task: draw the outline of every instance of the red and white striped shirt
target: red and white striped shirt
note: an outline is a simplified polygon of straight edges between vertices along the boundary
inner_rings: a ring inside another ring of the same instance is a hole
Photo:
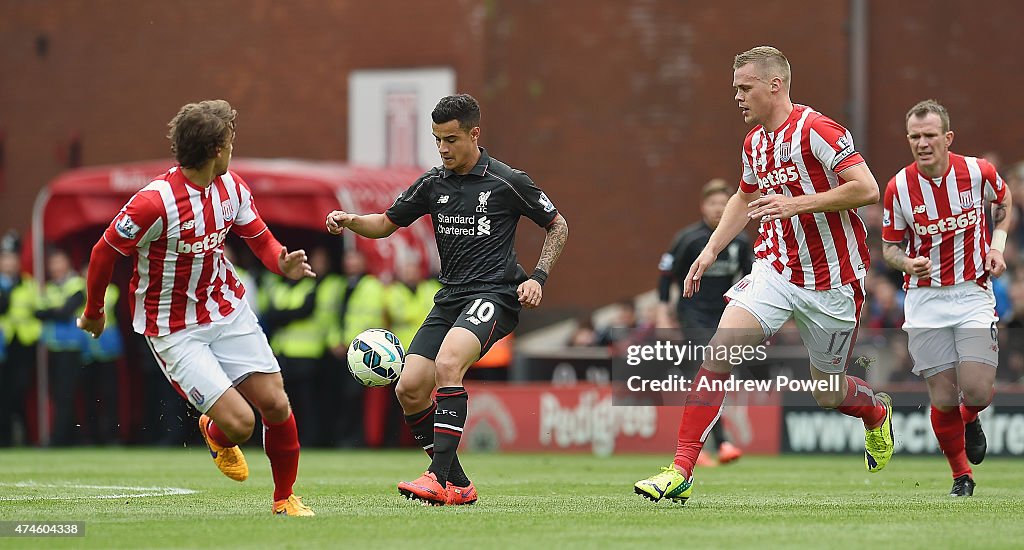
[[[930,179],[921,174],[914,162],[901,170],[888,182],[884,199],[883,224],[883,241],[900,244],[910,232],[906,253],[911,258],[926,256],[932,260],[931,274],[927,279],[905,274],[905,288],[932,286],[949,286],[968,281],[976,281],[984,285],[987,278],[984,262],[989,250],[990,239],[988,234],[983,200],[1002,202],[1007,191],[1003,181],[992,164],[983,159],[963,156],[950,152],[948,172],[940,178]]]
[[[130,282],[130,301],[134,331],[149,336],[163,336],[197,324],[205,324],[222,319],[231,314],[243,299],[245,291],[231,264],[223,255],[223,243],[229,230],[244,238],[255,238],[268,229],[252,202],[251,190],[238,175],[231,171],[217,178],[205,189],[189,181],[176,166],[149,184],[133,196],[107,228],[102,238],[124,256],[133,256],[133,275]]]
[[[836,173],[865,161],[856,150],[851,134],[842,126],[807,106],[796,105],[787,120],[773,133],[758,125],[746,137],[742,152],[743,175],[739,188],[747,194],[759,190],[763,195],[782,194],[793,197],[828,191],[843,183]],[[757,258],[768,263],[795,285],[814,290],[826,290],[840,287],[865,276],[870,263],[866,239],[866,227],[854,209],[837,212],[805,213],[793,218],[761,223],[754,251]]]

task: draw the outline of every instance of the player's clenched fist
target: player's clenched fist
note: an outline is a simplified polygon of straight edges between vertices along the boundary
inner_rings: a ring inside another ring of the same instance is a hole
[[[904,271],[909,274],[921,278],[928,278],[931,272],[932,262],[929,257],[921,256],[913,258],[908,258],[906,264],[906,268]]]
[[[84,315],[80,316],[77,320],[77,326],[84,331],[91,335],[94,339],[98,338],[103,333],[105,326],[105,315],[101,313],[98,318],[93,319],[89,318]]]
[[[530,309],[539,306],[542,299],[542,288],[539,282],[533,279],[529,279],[518,286],[517,291],[519,301],[525,308]]]
[[[986,270],[990,272],[994,277],[998,277],[1004,273],[1007,267],[1003,254],[1000,250],[993,248],[988,253],[986,257],[985,266]]]
[[[326,225],[328,232],[334,235],[340,234],[356,216],[352,214],[339,210],[335,210],[328,214],[326,221]]]

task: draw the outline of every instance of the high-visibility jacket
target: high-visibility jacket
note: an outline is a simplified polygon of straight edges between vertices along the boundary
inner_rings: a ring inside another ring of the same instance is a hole
[[[4,335],[8,344],[16,339],[18,343],[24,346],[30,346],[39,341],[42,333],[42,322],[34,316],[41,304],[41,296],[37,285],[32,277],[26,274],[21,276],[20,280],[11,290],[9,307],[7,313],[0,320],[3,326]]]
[[[326,329],[317,322],[314,309],[301,318],[295,319],[275,328],[271,341],[271,347],[275,354],[283,357],[302,358],[318,358],[324,354]],[[292,311],[301,309],[308,299],[316,293],[317,282],[313,279],[306,278],[294,282],[284,279],[276,280],[268,291],[268,311]]]
[[[329,274],[318,277],[318,283],[316,293],[314,315],[318,324],[324,329],[324,347],[333,347],[332,338],[340,338],[342,323],[341,315],[346,287],[346,278],[337,274]]]
[[[47,348],[51,351],[81,351],[85,342],[84,333],[77,327],[76,318],[80,316],[84,310],[84,299],[82,303],[70,317],[63,319],[52,319],[44,321],[42,339]],[[41,309],[58,309],[64,307],[70,298],[76,294],[85,292],[85,279],[77,275],[73,274],[61,280],[48,282],[44,288],[43,292]]]
[[[340,327],[331,334],[329,342],[332,347],[339,346],[347,346],[361,332],[370,328],[385,328],[386,315],[385,286],[373,275],[364,275],[346,278],[341,307],[341,318]]]
[[[392,332],[397,336],[404,347],[408,348],[413,338],[434,305],[434,295],[443,287],[437,279],[428,279],[418,283],[413,289],[404,283],[396,281],[387,287],[387,310]]]

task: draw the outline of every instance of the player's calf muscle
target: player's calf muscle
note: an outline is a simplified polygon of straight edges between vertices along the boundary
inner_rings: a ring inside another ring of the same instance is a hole
[[[823,391],[815,389],[812,392],[813,397],[820,407],[831,409],[835,409],[841,405],[845,397],[845,392]],[[841,387],[846,388],[845,384]]]

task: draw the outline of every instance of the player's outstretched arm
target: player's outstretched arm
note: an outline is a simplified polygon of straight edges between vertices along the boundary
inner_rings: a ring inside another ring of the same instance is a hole
[[[1013,223],[1012,216],[1013,208],[1011,191],[1007,190],[1001,200],[992,201],[992,219],[994,227],[991,246],[985,260],[985,267],[993,276],[998,277],[1006,270],[1006,264],[1003,255],[1007,234]]]
[[[275,238],[270,230],[261,223],[262,229],[253,235],[247,228],[251,224],[244,226],[235,225],[232,229],[238,233],[249,248],[267,269],[273,273],[295,280],[306,277],[315,278],[315,274],[308,263],[305,251],[301,249],[290,252]]]
[[[546,235],[538,262],[534,272],[528,280],[518,286],[517,291],[520,303],[527,308],[533,308],[539,306],[542,299],[542,287],[548,276],[563,250],[568,236],[568,224],[562,215],[558,214],[546,228]]]
[[[111,280],[113,268],[120,255],[102,236],[92,249],[86,280],[86,304],[83,314],[77,319],[77,326],[97,339],[103,332],[105,325],[105,314],[104,310],[106,290]]]
[[[748,193],[738,190],[728,201],[719,224],[710,237],[708,243],[690,267],[684,281],[683,296],[689,298],[699,291],[700,281],[706,269],[712,265],[720,252],[739,235],[749,221],[750,204],[758,197],[759,192]]]
[[[337,210],[327,214],[326,225],[328,232],[334,235],[339,235],[346,228],[364,237],[377,239],[387,237],[394,233],[399,228],[383,213],[359,215]]]

